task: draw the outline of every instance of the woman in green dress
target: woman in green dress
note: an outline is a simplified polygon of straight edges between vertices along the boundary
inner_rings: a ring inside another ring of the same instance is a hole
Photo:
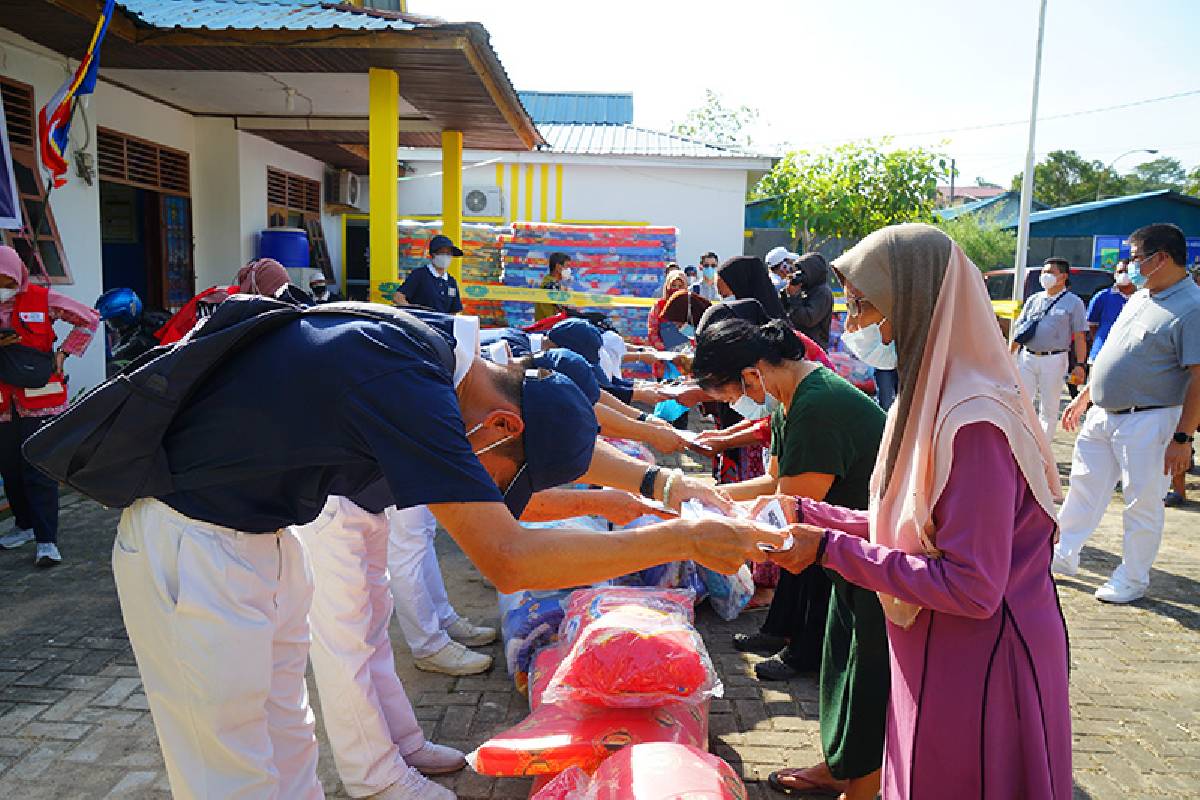
[[[778,460],[778,474],[788,476],[788,485],[778,490],[790,496],[808,498],[805,508],[816,514],[826,504],[857,509],[867,508],[869,484],[886,418],[876,403],[830,370],[803,358],[803,347],[785,322],[776,320],[760,327],[734,318],[701,329],[692,372],[709,394],[738,408],[772,411],[772,453]],[[890,674],[884,617],[876,594],[856,586],[830,571],[833,588],[826,623],[820,674],[820,726],[826,762],[806,769],[780,770],[769,777],[772,787],[786,794],[833,793],[851,800],[875,797],[878,792]]]

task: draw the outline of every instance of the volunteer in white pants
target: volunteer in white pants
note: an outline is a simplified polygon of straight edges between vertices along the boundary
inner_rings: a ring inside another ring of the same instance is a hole
[[[346,790],[351,797],[369,797],[395,785],[405,786],[413,796],[437,796],[438,790],[413,771],[428,775],[443,775],[465,767],[463,752],[427,741],[397,673],[388,630],[392,609],[387,564],[388,520],[382,512],[373,513],[344,497],[331,496],[316,521],[292,529],[308,549],[313,567],[314,588],[310,619],[312,634],[311,660],[325,727],[337,769]]]
[[[437,522],[426,506],[416,506],[406,509],[388,508],[386,515],[389,529],[387,555],[392,597],[398,622],[412,653],[418,669],[458,676],[477,674],[492,668],[493,656],[472,651],[467,648],[485,646],[495,641],[497,633],[494,628],[474,625],[471,621],[458,615],[450,603],[434,546]]]
[[[1069,492],[1059,514],[1060,535],[1051,569],[1070,576],[1078,572],[1081,550],[1102,517],[1119,479],[1125,503],[1122,563],[1094,595],[1103,602],[1129,603],[1145,595],[1164,526],[1163,497],[1171,475],[1189,464],[1193,434],[1200,422],[1200,288],[1186,276],[1186,239],[1175,225],[1161,224],[1143,227],[1130,236],[1132,257],[1129,274],[1138,289],[1117,318],[1096,359],[1089,383],[1063,413],[1064,429],[1073,430],[1083,421],[1073,455]]]
[[[1086,317],[1086,310],[1080,298],[1066,288],[1069,274],[1069,263],[1064,259],[1050,258],[1044,264],[1039,278],[1043,291],[1030,295],[1013,326],[1018,331],[1030,318],[1038,321],[1032,337],[1023,345],[1013,342],[1012,351],[1017,352],[1017,366],[1024,388],[1039,411],[1039,418],[1047,438],[1052,440],[1057,426],[1060,400],[1069,363],[1068,349],[1074,346],[1077,366],[1072,372],[1072,379],[1081,384],[1086,379],[1087,347],[1085,335],[1089,328]]]

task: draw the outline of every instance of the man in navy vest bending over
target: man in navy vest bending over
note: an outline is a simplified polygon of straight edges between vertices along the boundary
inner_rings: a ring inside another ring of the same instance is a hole
[[[474,361],[456,386],[454,350],[442,333],[400,310],[387,320],[325,314],[302,317],[252,341],[199,386],[168,430],[164,444],[172,473],[233,475],[200,489],[136,501],[122,516],[114,546],[114,571],[122,609],[176,798],[277,797],[304,800],[324,797],[316,775],[316,740],[304,682],[312,579],[303,549],[288,527],[316,520],[330,496],[357,497],[382,478],[397,508],[425,504],[481,571],[501,592],[585,585],[673,560],[692,559],[728,575],[747,559],[762,560],[759,544],[780,545],[784,536],[749,522],[675,520],[605,535],[604,548],[586,531],[521,529],[516,520],[533,493],[579,478],[678,502],[679,475],[614,457],[595,443],[596,418],[579,388],[559,374]],[[389,798],[420,797],[394,785],[376,796]],[[317,431],[304,424],[315,410],[330,423]]]

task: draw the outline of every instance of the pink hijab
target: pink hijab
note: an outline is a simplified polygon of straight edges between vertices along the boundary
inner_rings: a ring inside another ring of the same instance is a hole
[[[276,260],[269,258],[264,258],[250,262],[239,271],[236,278],[241,294],[255,294],[273,298],[279,290],[290,282],[290,277],[284,267]]]
[[[980,273],[955,242],[938,229],[928,225],[906,224],[877,230],[834,262],[835,268],[892,321],[897,347],[901,392],[889,414],[871,481],[870,526],[872,541],[909,553],[940,557],[932,512],[947,483],[953,460],[953,442],[958,429],[975,422],[986,421],[1003,431],[1018,465],[1039,504],[1054,519],[1054,501],[1063,496],[1057,466],[1028,396],[1019,390],[1020,380],[998,326]],[[907,628],[921,611],[920,607],[880,594],[884,612],[893,623]],[[988,535],[987,521],[981,519],[978,535]]]
[[[11,278],[17,282],[18,292],[22,291],[28,286],[29,273],[20,256],[11,246],[0,246],[0,274]]]

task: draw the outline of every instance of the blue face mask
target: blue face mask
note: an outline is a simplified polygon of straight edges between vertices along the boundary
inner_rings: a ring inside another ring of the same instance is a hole
[[[717,271],[716,267],[704,267],[702,270],[703,277],[709,281],[715,281]]]
[[[885,345],[882,340],[882,333],[879,323],[874,323],[853,331],[844,331],[841,336],[841,341],[852,354],[867,365],[879,370],[891,370],[897,367],[897,354],[894,340]]]
[[[695,329],[693,325],[689,324],[684,324],[679,327],[679,332],[684,336],[690,339],[695,337]]]
[[[779,405],[779,401],[767,391],[760,372],[755,370],[762,384],[765,398],[763,403],[759,403],[747,395],[744,379],[742,379],[743,394],[731,405],[732,409],[747,420],[758,420],[770,416]]]
[[[1142,272],[1142,260],[1136,260],[1130,262],[1128,266],[1128,273],[1131,283],[1138,289],[1144,288],[1148,280],[1157,270],[1155,270],[1148,275]]]

